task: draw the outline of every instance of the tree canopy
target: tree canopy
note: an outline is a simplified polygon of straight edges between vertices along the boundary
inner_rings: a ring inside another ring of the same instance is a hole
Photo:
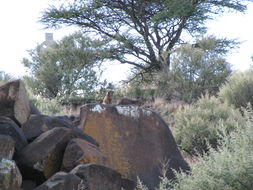
[[[66,3],[66,1],[60,1],[61,6],[50,6],[43,14],[40,21],[48,27],[60,27],[64,25],[68,25],[81,27],[84,32],[91,32],[92,34],[108,40],[108,44],[106,49],[109,53],[108,58],[132,65],[141,73],[147,73],[157,70],[168,70],[171,66],[171,54],[174,50],[182,41],[182,34],[189,34],[193,36],[206,32],[205,21],[227,10],[246,11],[246,2],[252,0],[117,0],[113,1],[107,0],[76,0],[70,3]]]
[[[225,39],[218,39],[213,36],[207,36],[197,40],[195,44],[184,44],[178,47],[172,55],[171,60],[171,68],[170,72],[159,71],[154,73],[152,75],[148,74],[144,75],[145,81],[143,81],[141,76],[134,78],[130,83],[130,85],[134,91],[144,89],[148,96],[163,97],[168,100],[178,99],[183,100],[189,103],[195,102],[202,94],[217,95],[220,86],[225,83],[227,78],[232,73],[231,65],[225,58],[231,47],[236,45],[233,41]]]
[[[174,90],[180,95],[180,99],[190,102],[197,100],[201,95],[207,93],[211,95],[216,95],[221,85],[226,82],[226,78],[232,73],[231,65],[226,61],[225,56],[228,52],[228,48],[231,44],[230,40],[222,39],[217,39],[213,36],[209,36],[198,40],[194,46],[189,44],[183,45],[177,49],[175,54],[173,54],[172,61],[171,83],[172,83],[175,89]]]
[[[94,92],[96,87],[99,83],[99,72],[98,67],[103,59],[103,49],[102,51],[103,42],[99,40],[92,40],[80,33],[75,33],[74,35],[67,36],[60,41],[52,44],[48,47],[44,48],[43,45],[39,45],[34,49],[30,50],[30,58],[24,58],[22,62],[26,68],[27,67],[31,74],[30,77],[26,77],[28,83],[35,94],[38,94],[48,98],[77,96],[78,95],[87,96]]]

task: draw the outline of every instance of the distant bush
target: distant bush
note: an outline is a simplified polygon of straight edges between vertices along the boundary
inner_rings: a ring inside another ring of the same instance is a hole
[[[178,100],[169,101],[165,99],[160,97],[157,97],[153,100],[155,101],[148,101],[143,104],[142,107],[152,109],[159,113],[161,116],[169,126],[172,131],[174,130],[175,123],[175,119],[174,117],[175,113],[185,106],[188,105],[186,102]]]
[[[13,76],[3,71],[0,71],[0,85],[3,85],[8,82],[15,79]]]
[[[32,100],[35,105],[41,113],[47,115],[51,116],[58,115],[66,115],[68,114],[64,107],[65,106],[60,105],[56,99],[50,99],[39,97],[35,98],[32,99]]]
[[[155,90],[156,89],[153,89],[149,83],[144,82],[140,82],[139,79],[135,79],[135,80],[129,83],[128,84],[128,85],[123,88],[120,89],[121,93],[124,96],[122,97],[127,97],[135,99],[150,99],[154,98]]]
[[[175,128],[173,131],[176,141],[178,145],[182,150],[191,155],[201,154],[208,151],[209,145],[214,148],[217,148],[219,139],[221,138],[220,135],[224,131],[228,133],[234,130],[238,124],[242,123],[243,119],[239,111],[225,103],[223,103],[218,99],[214,97],[210,97],[210,99],[207,95],[201,97],[194,105],[187,106],[183,109],[178,111],[175,115]]]
[[[206,153],[203,157],[199,157],[199,160],[191,165],[192,170],[190,175],[182,173],[177,173],[177,182],[173,182],[167,179],[166,178],[162,180],[159,190],[227,190],[248,190],[253,189],[253,130],[253,126],[252,119],[248,116],[252,116],[252,111],[245,114],[247,119],[243,127],[238,128],[229,135],[225,135],[223,140],[220,143],[221,145],[218,151],[211,149],[208,155]]]
[[[154,87],[156,87],[155,94],[156,97],[163,97],[168,100],[179,99],[184,101],[188,103],[192,103],[197,101],[201,94],[208,93],[212,95],[216,96],[219,91],[220,86],[226,81],[226,78],[232,73],[231,65],[226,61],[225,56],[228,52],[229,48],[234,42],[224,39],[218,39],[213,36],[208,36],[197,40],[196,43],[197,45],[188,44],[184,44],[178,47],[171,55],[171,67],[169,72],[160,72],[154,73],[154,78],[151,80]]]
[[[56,115],[64,115],[68,114],[66,109],[57,101],[59,100],[53,99],[49,99],[34,95],[28,87],[27,90],[27,91],[29,99],[30,99],[42,114],[51,116]]]
[[[228,79],[228,80],[225,85],[221,88],[219,95],[222,98],[230,104],[233,105],[238,108],[245,107],[246,107],[249,102],[252,106],[253,104],[253,70],[249,70],[249,71],[233,73]]]
[[[78,105],[92,103],[99,103],[99,101],[100,100],[96,99],[95,94],[92,98],[91,96],[89,97],[82,97],[78,96],[74,97],[74,96],[66,98],[57,99],[57,103],[58,102],[62,105]]]

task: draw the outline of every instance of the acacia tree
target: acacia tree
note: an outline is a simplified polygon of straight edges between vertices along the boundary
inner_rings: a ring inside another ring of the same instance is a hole
[[[172,60],[172,71],[170,74],[171,83],[173,83],[175,92],[180,95],[180,99],[182,99],[188,102],[191,102],[198,99],[201,95],[207,93],[210,95],[217,95],[219,88],[222,84],[226,82],[226,78],[230,75],[232,71],[231,66],[224,57],[228,52],[230,48],[228,47],[235,45],[230,40],[222,39],[217,39],[213,36],[209,36],[201,39],[197,41],[196,45],[193,46],[188,44],[180,46],[173,55]]]
[[[238,45],[234,42],[226,39],[218,39],[213,36],[208,36],[197,40],[195,44],[183,44],[176,49],[171,58],[171,68],[170,72],[159,71],[154,73],[154,75],[147,74],[143,77],[147,80],[143,81],[141,76],[134,78],[130,84],[130,91],[137,92],[138,91],[144,95],[162,97],[168,100],[179,99],[191,103],[197,100],[203,94],[207,93],[210,95],[216,96],[219,90],[219,87],[226,82],[227,77],[231,74],[232,70],[231,65],[225,58],[226,54],[230,51],[231,47]]]
[[[84,32],[90,32],[103,38],[109,40],[107,50],[110,54],[108,58],[132,65],[137,68],[140,73],[151,72],[155,70],[169,70],[171,63],[170,55],[176,47],[181,41],[183,32],[193,35],[205,32],[206,28],[204,24],[206,20],[211,19],[215,15],[219,14],[227,10],[245,11],[246,7],[244,3],[252,0],[114,0],[76,0],[71,3],[62,2],[60,6],[50,6],[43,14],[40,21],[48,26],[46,27],[60,27],[64,25],[69,25],[81,27]]]
[[[87,96],[93,93],[99,84],[99,72],[98,67],[103,59],[103,48],[104,42],[97,40],[92,40],[80,33],[76,33],[69,36],[65,37],[59,42],[55,42],[45,49],[43,45],[39,45],[34,49],[30,51],[30,58],[24,58],[22,62],[28,69],[30,72],[30,76],[26,77],[26,81],[36,95],[37,94],[44,96],[42,97],[52,98],[59,97],[63,98],[80,95]]]

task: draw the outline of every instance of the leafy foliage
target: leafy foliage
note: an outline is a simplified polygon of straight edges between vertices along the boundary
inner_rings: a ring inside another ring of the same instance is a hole
[[[243,114],[246,115],[246,121],[243,126],[230,133],[230,135],[225,135],[220,147],[217,151],[213,149],[209,152],[209,154],[199,158],[197,162],[193,163],[191,167],[192,169],[191,174],[187,175],[183,173],[177,173],[177,182],[172,182],[167,179],[163,179],[161,184],[159,190],[204,190],[208,189],[209,190],[225,189],[228,190],[247,190],[252,189],[253,185],[253,177],[252,173],[253,169],[253,135],[252,111],[246,112]]]
[[[180,148],[187,153],[191,155],[195,155],[199,153],[203,154],[203,153],[207,152],[210,147],[217,148],[222,133],[229,133],[235,129],[239,125],[243,124],[243,119],[240,112],[227,104],[222,102],[218,99],[214,97],[210,97],[210,99],[207,95],[202,97],[193,105],[187,106],[183,109],[179,111],[175,114],[175,124],[174,135],[177,143]]]
[[[215,1],[211,0],[204,1],[174,0],[120,0],[116,1],[102,0],[93,0],[89,1],[77,0],[71,3],[62,1],[60,6],[50,6],[43,14],[40,21],[50,27],[58,28],[64,25],[69,25],[81,27],[84,32],[89,32],[108,40],[107,53],[109,51],[108,58],[124,63],[130,64],[137,68],[137,72],[148,73],[159,70],[167,70],[170,66],[170,57],[171,53],[177,46],[180,42],[182,33],[187,33],[193,36],[205,32],[206,28],[204,24],[206,20],[210,19],[215,15],[222,13],[227,9],[240,11],[244,11],[247,7],[243,3],[249,0],[236,1],[232,0]]]
[[[155,91],[155,89],[152,89],[150,86],[150,84],[139,80],[140,78],[137,77],[136,79],[128,83],[124,88],[120,89],[121,91],[122,96],[126,96],[135,99],[149,99],[153,97],[154,97]]]
[[[142,182],[138,176],[137,178],[137,184],[136,189],[139,190],[148,190],[148,189]]]
[[[31,76],[25,78],[28,84],[32,89],[35,94],[48,98],[53,98],[57,97],[66,98],[78,96],[92,96],[96,88],[99,84],[99,75],[100,77],[99,65],[103,57],[103,49],[102,51],[103,42],[99,40],[91,40],[90,38],[86,37],[80,33],[76,33],[62,39],[60,42],[51,44],[50,46],[45,48],[41,45],[39,45],[34,49],[30,51],[30,59],[24,58],[23,61],[24,66],[28,68],[31,74]]]
[[[58,99],[51,99],[40,97],[37,97],[32,99],[35,105],[42,114],[51,116],[60,115],[67,115],[68,113],[66,109],[56,100]]]
[[[26,91],[30,101],[32,101],[36,107],[42,114],[51,116],[60,115],[66,115],[68,114],[66,109],[56,100],[58,99],[50,99],[46,98],[36,95],[34,95],[30,87],[26,85]]]
[[[252,106],[253,104],[253,70],[247,70],[249,71],[241,72],[236,72],[231,75],[228,79],[227,83],[221,88],[219,95],[222,98],[230,104],[233,105],[238,108],[245,107],[243,108],[247,107],[247,106],[249,102]]]
[[[14,77],[7,73],[3,71],[0,71],[0,85],[2,85],[9,81],[14,79]]]
[[[132,94],[139,94],[139,97],[145,96],[146,94],[153,97],[162,97],[168,100],[178,99],[190,103],[196,101],[202,94],[207,93],[211,95],[217,95],[220,86],[225,83],[226,79],[231,73],[231,66],[224,57],[232,46],[237,45],[234,42],[226,39],[218,39],[212,36],[208,36],[199,40],[193,45],[188,44],[180,46],[173,54],[171,71],[169,72],[160,71],[152,74],[154,75],[147,74],[142,77],[136,77],[133,81],[129,83],[129,88],[128,92]],[[146,81],[142,81],[143,77]]]
[[[187,102],[192,102],[198,99],[202,95],[200,94],[208,93],[211,95],[216,95],[219,90],[219,87],[226,81],[226,77],[230,75],[231,71],[231,65],[223,58],[228,51],[228,45],[232,45],[231,41],[224,39],[217,39],[212,36],[208,36],[210,37],[203,38],[197,41],[196,45],[183,45],[173,54],[172,65],[172,69],[170,73],[161,73],[157,78],[157,83],[158,89],[156,94],[159,96],[163,96],[172,98],[174,97],[178,98]]]

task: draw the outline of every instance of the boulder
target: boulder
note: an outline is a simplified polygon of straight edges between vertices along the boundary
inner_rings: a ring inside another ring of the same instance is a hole
[[[60,170],[61,165],[64,151],[67,145],[68,141],[72,138],[76,137],[75,133],[70,129],[66,128],[54,128],[44,133],[37,138],[23,149],[19,155],[18,159],[18,163],[29,168],[32,168],[43,173],[43,175],[47,178],[51,177],[52,175]]]
[[[122,189],[125,190],[136,190],[136,187],[137,185],[135,181],[128,179],[123,178],[121,179]]]
[[[17,164],[18,166],[23,179],[22,186],[23,190],[26,188],[34,187],[34,183],[35,185],[35,187],[43,183],[47,180],[43,173],[40,171],[31,167],[27,166],[23,164],[20,164],[16,157]]]
[[[36,183],[34,181],[30,180],[24,180],[22,183],[22,187],[21,185],[22,190],[32,190],[36,187]]]
[[[105,164],[106,160],[106,158],[104,154],[98,149],[98,147],[82,139],[76,138],[70,141],[67,146],[64,154],[62,166],[62,169],[68,171],[72,170],[75,167],[80,164],[93,163]]]
[[[186,171],[190,169],[188,165],[183,158],[178,148],[169,128],[163,119],[155,112],[151,110],[132,105],[113,105],[87,104],[81,108],[80,117],[81,119],[79,127],[84,130],[84,132],[96,139],[100,145],[100,150],[106,155],[107,159],[106,166],[107,166],[121,173],[124,177],[132,180],[136,180],[137,176],[151,189],[153,189],[159,185],[160,178],[164,173],[163,164],[170,162],[166,170],[166,176],[171,179],[175,177],[172,169]]]
[[[53,116],[56,118],[66,121],[71,124],[73,124],[71,123],[75,120],[75,116],[73,115],[68,116],[70,115],[61,115],[59,116]]]
[[[0,160],[0,189],[3,190],[20,190],[21,185],[22,181],[22,177],[16,164],[14,161],[3,158],[1,159]]]
[[[23,132],[16,123],[9,118],[4,116],[0,116],[0,134],[11,136],[12,138],[15,142],[15,147],[17,151],[19,151],[21,150],[28,144]]]
[[[44,183],[32,190],[88,190],[87,185],[84,180],[73,174],[69,174],[64,172],[59,172],[55,174]]]
[[[14,80],[16,81],[9,82],[4,85],[0,87],[0,115],[2,116],[6,116],[10,118],[20,125],[26,122],[28,118],[30,115],[30,103],[26,93],[26,91],[24,83],[20,80]]]
[[[71,173],[76,175],[82,179],[86,181],[89,187],[89,190],[119,190],[122,188],[121,179],[121,174],[110,168],[106,167],[102,165],[90,163],[90,164],[79,165],[70,172]]]
[[[80,129],[73,126],[70,122],[66,121],[66,119],[60,119],[66,117],[62,117],[56,116],[58,117],[52,117],[45,115],[31,115],[28,120],[27,122],[22,125],[22,128],[27,139],[30,141],[34,140],[37,137],[43,133],[51,129],[59,127],[68,128],[74,130],[76,134],[78,137],[86,140],[93,144],[97,145],[98,147],[98,144],[95,139],[86,134],[81,130]]]
[[[30,114],[41,114],[41,113],[35,105],[31,100],[29,100]]]
[[[9,136],[4,135],[0,135],[0,158],[3,158],[11,160],[13,158],[15,147],[15,143],[13,139]]]

